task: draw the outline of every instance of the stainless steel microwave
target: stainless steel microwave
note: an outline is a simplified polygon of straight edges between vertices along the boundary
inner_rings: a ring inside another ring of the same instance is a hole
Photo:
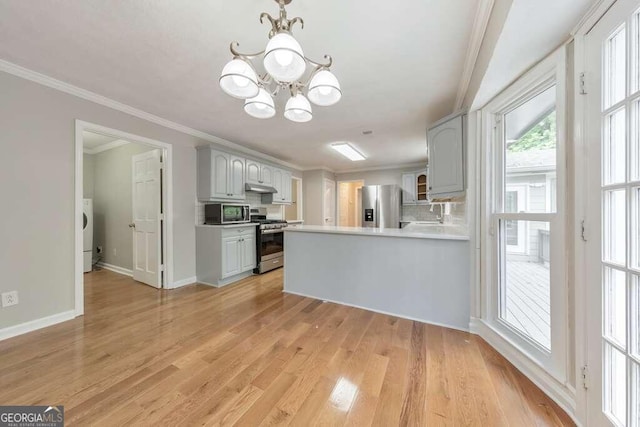
[[[221,225],[226,224],[245,223],[250,222],[250,206],[245,204],[237,204],[215,203],[213,204],[205,204],[205,224]]]

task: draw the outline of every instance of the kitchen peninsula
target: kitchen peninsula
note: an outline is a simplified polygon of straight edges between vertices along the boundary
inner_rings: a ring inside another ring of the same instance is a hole
[[[296,226],[287,228],[285,234],[285,259],[284,288],[285,292],[343,304],[401,317],[468,331],[470,296],[469,273],[470,250],[468,234],[459,228],[450,226],[435,226],[417,230],[319,226]]]

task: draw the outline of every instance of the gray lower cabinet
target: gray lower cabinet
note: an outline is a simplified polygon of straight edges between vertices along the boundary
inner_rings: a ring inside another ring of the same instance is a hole
[[[230,227],[206,226],[196,226],[196,269],[198,282],[218,287],[237,281],[251,274],[256,265],[256,225]]]

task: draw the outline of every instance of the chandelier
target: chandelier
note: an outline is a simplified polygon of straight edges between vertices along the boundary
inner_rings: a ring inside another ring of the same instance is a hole
[[[324,55],[325,63],[316,62],[305,57],[301,46],[292,35],[292,27],[297,23],[304,29],[304,21],[298,17],[288,20],[285,8],[292,0],[276,0],[280,9],[279,19],[275,19],[267,13],[260,14],[260,23],[268,20],[272,27],[269,33],[269,40],[264,51],[253,54],[243,54],[238,51],[239,43],[232,41],[230,48],[233,58],[223,69],[219,82],[223,91],[233,97],[245,100],[244,108],[245,112],[255,118],[266,119],[273,117],[276,112],[274,99],[280,91],[288,92],[290,97],[285,105],[284,117],[295,122],[309,122],[312,118],[312,109],[309,101],[318,106],[330,106],[338,102],[342,95],[338,80],[330,70],[333,61],[330,55]],[[266,72],[260,75],[251,61],[257,58],[262,58],[262,63]],[[308,65],[312,68],[309,78],[302,81]]]

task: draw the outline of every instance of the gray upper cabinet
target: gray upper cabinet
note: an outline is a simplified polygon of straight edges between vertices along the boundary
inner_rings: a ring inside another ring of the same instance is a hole
[[[245,159],[230,154],[214,150],[208,147],[198,148],[197,155],[197,172],[198,176],[197,189],[198,200],[244,200],[245,196],[244,191]]]
[[[274,168],[271,168],[273,167],[267,165],[261,164],[260,167],[260,184],[266,185],[269,186],[273,186],[273,178]]]
[[[273,168],[273,179],[272,186],[276,189],[277,193],[273,194],[265,194],[262,198],[264,204],[291,204],[292,200],[292,188],[291,184],[292,176],[291,172],[277,168]]]
[[[428,174],[429,198],[453,196],[465,191],[464,148],[464,115],[458,115],[451,118],[445,119],[428,130],[427,139],[429,162]]]

